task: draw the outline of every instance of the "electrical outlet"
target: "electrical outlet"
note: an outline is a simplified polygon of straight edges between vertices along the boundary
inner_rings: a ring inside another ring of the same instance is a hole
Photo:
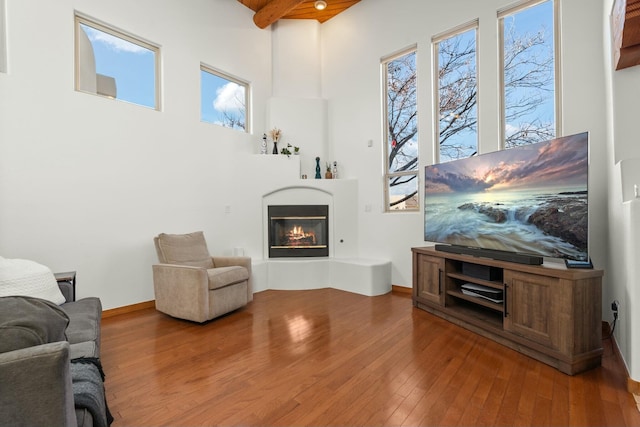
[[[621,309],[619,301],[615,300],[611,303],[611,309],[613,313],[614,320],[617,320],[618,318],[620,309]]]

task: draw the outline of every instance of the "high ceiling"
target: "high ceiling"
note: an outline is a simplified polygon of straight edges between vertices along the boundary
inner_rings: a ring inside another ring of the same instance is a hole
[[[254,23],[260,28],[265,28],[280,19],[313,19],[322,23],[362,0],[325,0],[328,6],[323,10],[317,10],[314,5],[316,0],[237,0],[242,4],[256,12],[254,16]]]
[[[362,0],[325,0],[327,7],[323,10],[318,10],[314,7],[316,0],[237,0],[242,4],[255,12],[253,20],[257,27],[264,29],[280,19],[313,19],[322,23]],[[640,0],[615,0],[613,14],[613,45],[615,66],[617,70],[640,64]]]

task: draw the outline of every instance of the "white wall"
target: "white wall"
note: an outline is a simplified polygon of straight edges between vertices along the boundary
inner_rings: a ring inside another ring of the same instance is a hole
[[[610,18],[614,0],[605,0],[603,4],[603,32],[604,48],[603,61],[607,78],[607,106],[609,126],[607,136],[607,157],[610,165],[608,181],[609,232],[608,239],[610,243],[608,277],[608,285],[604,291],[604,303],[607,309],[612,301],[616,300],[620,302],[618,323],[615,332],[616,342],[632,379],[640,381],[640,331],[638,317],[640,310],[640,294],[637,289],[640,278],[640,234],[637,226],[640,221],[640,210],[634,194],[634,185],[640,185],[640,147],[638,143],[637,120],[637,100],[640,96],[640,67],[636,66],[614,72],[612,57],[612,45],[610,25]]]
[[[252,22],[253,12],[234,0],[190,0],[188,5],[168,0],[113,1],[87,0],[11,0],[7,2],[9,74],[0,74],[0,255],[9,258],[30,258],[49,266],[55,271],[78,270],[78,296],[98,295],[107,309],[153,299],[151,264],[157,262],[151,238],[158,233],[204,230],[213,252],[228,255],[237,243],[237,229],[245,222],[244,195],[236,192],[237,182],[253,178],[242,163],[243,153],[257,153],[265,122],[267,98],[271,95],[271,33],[258,29]],[[161,45],[163,112],[74,91],[74,9]],[[253,88],[253,125],[261,131],[259,137],[200,122],[200,61],[250,81]],[[230,206],[231,214],[225,214],[225,206]]]
[[[424,246],[422,213],[384,213],[383,194],[381,92],[379,59],[415,43],[418,47],[420,169],[433,161],[433,147],[431,36],[478,18],[479,22],[479,139],[482,153],[498,149],[499,106],[498,101],[497,10],[511,4],[511,0],[453,0],[436,4],[419,0],[404,0],[400,9],[395,1],[369,0],[358,4],[322,25],[323,95],[329,102],[329,140],[335,156],[343,166],[346,176],[360,178],[360,248],[375,252],[375,257],[391,259],[393,263],[393,283],[411,287],[410,246]],[[591,255],[597,268],[607,268],[607,231],[605,86],[602,62],[602,32],[593,30],[602,27],[601,6],[578,0],[562,0],[562,15],[564,118],[564,134],[589,131],[591,140],[590,196],[592,201],[590,216],[590,241]],[[584,55],[584,45],[597,54]],[[369,138],[374,141],[373,147],[368,149],[366,142]],[[365,212],[365,204],[374,206],[371,212]]]
[[[273,71],[273,93],[267,107],[267,123],[269,128],[277,127],[282,130],[282,139],[278,149],[289,143],[300,148],[301,173],[306,174],[311,178],[315,177],[316,157],[320,157],[323,177],[325,162],[330,160],[327,144],[327,104],[325,99],[321,98],[321,76],[322,72],[320,42],[320,24],[314,20],[281,20],[271,25],[273,51],[272,55]]]
[[[273,95],[277,97],[294,98],[317,98],[321,96],[321,71],[322,73],[320,50],[320,22],[313,20],[281,20],[271,25],[273,53]]]

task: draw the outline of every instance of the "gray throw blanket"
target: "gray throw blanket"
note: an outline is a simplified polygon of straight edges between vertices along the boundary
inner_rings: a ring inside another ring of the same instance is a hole
[[[80,358],[71,360],[71,370],[72,386],[74,397],[75,408],[86,409],[91,413],[95,427],[106,427],[110,426],[113,420],[106,403],[103,381],[104,381],[104,375],[99,360],[94,358]]]

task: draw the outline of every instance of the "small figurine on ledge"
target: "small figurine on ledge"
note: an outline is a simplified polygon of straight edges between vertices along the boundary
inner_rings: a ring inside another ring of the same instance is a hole
[[[332,172],[333,176],[333,179],[338,179],[337,161],[334,161],[333,164],[333,168]]]
[[[320,168],[320,157],[316,157],[316,162],[315,175],[315,179],[321,179]]]
[[[330,163],[326,163],[326,167],[325,178],[328,179],[332,179],[333,177]]]

